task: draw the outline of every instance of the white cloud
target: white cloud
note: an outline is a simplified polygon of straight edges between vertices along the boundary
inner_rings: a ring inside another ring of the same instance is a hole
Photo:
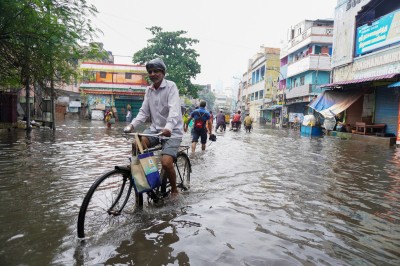
[[[286,40],[286,34],[289,28],[305,19],[320,19],[333,18],[337,0],[250,0],[246,1],[212,0],[193,1],[189,0],[152,0],[148,1],[126,0],[89,0],[99,9],[99,14],[94,20],[96,26],[102,30],[104,34],[97,39],[104,43],[105,49],[112,51],[115,56],[115,63],[131,63],[133,53],[145,47],[152,34],[145,28],[158,25],[167,31],[175,31],[182,30],[187,31],[187,37],[197,39],[201,42],[194,47],[200,55],[198,60],[201,65],[202,71],[196,78],[196,83],[209,84],[213,86],[222,81],[224,87],[234,86],[237,82],[231,77],[235,76],[240,77],[246,70],[248,59],[258,52],[261,45],[280,48],[282,40]]]

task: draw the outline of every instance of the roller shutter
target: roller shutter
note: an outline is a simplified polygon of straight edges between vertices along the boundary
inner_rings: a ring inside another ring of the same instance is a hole
[[[116,96],[115,103],[115,107],[117,108],[118,118],[119,121],[125,121],[126,119],[127,108],[126,110],[128,103],[131,107],[132,118],[135,118],[138,113],[141,106],[142,106],[143,100],[143,96],[120,96],[117,98]]]
[[[375,123],[384,123],[387,125],[386,129],[386,133],[394,134],[397,135],[398,116],[399,100],[399,88],[391,88],[381,87],[376,90],[375,118]]]

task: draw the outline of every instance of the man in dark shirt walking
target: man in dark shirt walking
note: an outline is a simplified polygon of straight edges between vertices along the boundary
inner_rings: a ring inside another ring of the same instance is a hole
[[[217,133],[218,128],[221,127],[221,132],[226,130],[226,127],[225,116],[222,111],[222,110],[217,114],[216,119],[216,130],[215,130]]]

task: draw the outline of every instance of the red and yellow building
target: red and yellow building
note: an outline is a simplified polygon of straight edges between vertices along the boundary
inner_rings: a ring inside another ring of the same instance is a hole
[[[82,82],[80,84],[80,90],[83,96],[83,100],[87,105],[92,119],[101,119],[101,117],[95,114],[110,108],[116,111],[117,119],[124,122],[127,110],[126,108],[128,104],[131,106],[132,117],[136,116],[143,101],[145,90],[148,85],[146,78],[146,66],[135,65],[83,62],[80,67],[83,74]]]

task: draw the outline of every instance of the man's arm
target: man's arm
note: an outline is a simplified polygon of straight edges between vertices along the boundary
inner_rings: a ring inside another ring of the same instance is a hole
[[[184,132],[187,132],[188,128],[188,126],[193,117],[191,116],[190,116],[187,121],[184,125]]]
[[[179,92],[174,82],[173,84],[168,95],[168,101],[169,113],[168,115],[167,122],[164,129],[165,129],[171,132],[177,124],[180,118],[181,119],[182,119],[181,108],[180,103]]]
[[[208,132],[211,136],[212,132],[212,124],[210,120],[208,119],[206,123],[207,123],[206,129],[207,127],[208,131]]]

